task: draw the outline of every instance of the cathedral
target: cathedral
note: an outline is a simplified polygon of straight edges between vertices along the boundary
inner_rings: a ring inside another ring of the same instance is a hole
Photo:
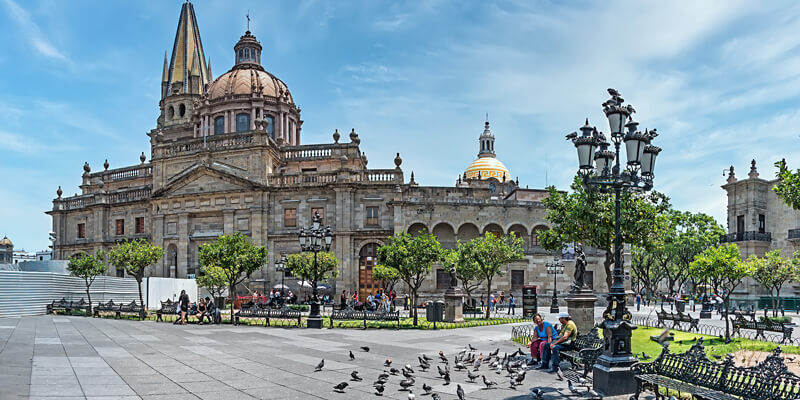
[[[66,259],[77,253],[107,249],[126,239],[145,238],[166,250],[164,258],[146,271],[149,276],[192,278],[199,273],[198,247],[223,234],[241,232],[270,252],[264,266],[239,292],[268,290],[282,280],[273,263],[283,255],[299,252],[298,234],[301,227],[309,226],[313,215],[318,212],[334,234],[331,250],[341,261],[339,278],[330,283],[334,291],[359,291],[362,297],[381,288],[372,276],[377,248],[393,233],[433,233],[445,248],[455,248],[457,240],[466,241],[487,232],[498,234],[514,233],[524,239],[525,258],[511,264],[494,285],[498,290],[519,292],[522,285],[535,284],[548,290],[553,287],[543,265],[554,257],[538,245],[537,231],[548,228],[542,201],[548,191],[522,188],[495,154],[495,137],[487,120],[479,135],[477,158],[461,173],[453,186],[421,186],[403,172],[400,153],[383,168],[370,168],[357,131],[333,131],[331,143],[303,144],[301,109],[286,83],[262,67],[262,46],[255,35],[247,30],[233,47],[233,66],[215,79],[203,48],[200,31],[192,3],[186,2],[182,6],[172,52],[164,59],[158,117],[155,128],[149,131],[150,159],[142,152],[139,165],[110,169],[107,160],[99,171],[84,163],[80,195],[63,198],[60,186],[50,212],[55,234],[54,259]],[[420,292],[432,296],[450,285],[446,267],[434,268]],[[567,278],[562,275],[560,288],[565,289]],[[110,271],[111,275],[124,276],[124,271]],[[602,277],[594,282],[605,287]]]

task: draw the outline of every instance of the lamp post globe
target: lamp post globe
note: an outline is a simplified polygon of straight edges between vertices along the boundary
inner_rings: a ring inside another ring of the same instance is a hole
[[[280,258],[275,261],[276,272],[282,272],[281,279],[281,284],[280,288],[281,296],[281,303],[283,302],[285,285],[284,284],[287,261],[286,255],[282,255]]]
[[[574,133],[566,137],[573,142],[579,157],[578,174],[585,189],[614,194],[614,265],[612,275],[612,284],[609,290],[607,307],[603,314],[602,328],[605,342],[604,351],[595,365],[593,375],[593,385],[595,390],[609,397],[633,392],[637,389],[630,367],[638,360],[631,355],[631,331],[637,327],[630,321],[632,317],[626,305],[625,275],[622,264],[622,244],[620,228],[620,196],[623,191],[649,191],[653,186],[655,161],[661,149],[651,144],[657,135],[656,129],[642,131],[631,117],[635,110],[631,105],[625,105],[620,93],[614,89],[608,89],[611,98],[602,104],[610,128],[611,144],[607,140],[605,135],[589,125],[588,118],[581,129],[581,136]],[[625,143],[626,164],[621,164],[620,147]],[[613,151],[608,147],[614,145]]]
[[[312,296],[309,316],[307,320],[307,327],[318,329],[322,328],[322,320],[320,312],[320,305],[318,297],[318,280],[319,278],[317,274],[318,268],[317,254],[320,252],[326,252],[330,250],[333,234],[330,226],[322,227],[322,218],[318,212],[314,212],[311,228],[301,228],[298,237],[299,243],[302,251],[307,252],[313,252],[314,256],[313,264],[312,289]]]

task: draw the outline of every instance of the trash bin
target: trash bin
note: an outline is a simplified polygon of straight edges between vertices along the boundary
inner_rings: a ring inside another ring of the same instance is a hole
[[[442,322],[444,317],[444,307],[445,303],[442,301],[435,301],[428,304],[426,308],[426,320],[429,322]]]
[[[676,300],[675,303],[675,307],[678,312],[683,313],[685,312],[685,308],[686,302],[683,300]]]

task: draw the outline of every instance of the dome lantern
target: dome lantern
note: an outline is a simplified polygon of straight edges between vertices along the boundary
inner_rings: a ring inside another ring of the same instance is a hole
[[[484,124],[484,130],[479,139],[480,148],[479,149],[478,158],[469,165],[464,173],[463,180],[471,179],[486,180],[490,178],[494,178],[501,182],[509,181],[511,175],[509,171],[502,162],[497,159],[494,147],[495,137],[491,130],[487,115],[487,119]]]
[[[244,66],[250,67],[255,66],[261,67],[260,59],[262,47],[254,35],[248,30],[240,39],[234,47],[235,55],[235,67]]]

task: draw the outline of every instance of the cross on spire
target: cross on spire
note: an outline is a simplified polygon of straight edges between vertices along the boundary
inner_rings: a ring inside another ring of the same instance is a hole
[[[247,22],[247,31],[251,30],[249,29],[250,27],[250,22],[249,11],[248,9],[246,16]]]

